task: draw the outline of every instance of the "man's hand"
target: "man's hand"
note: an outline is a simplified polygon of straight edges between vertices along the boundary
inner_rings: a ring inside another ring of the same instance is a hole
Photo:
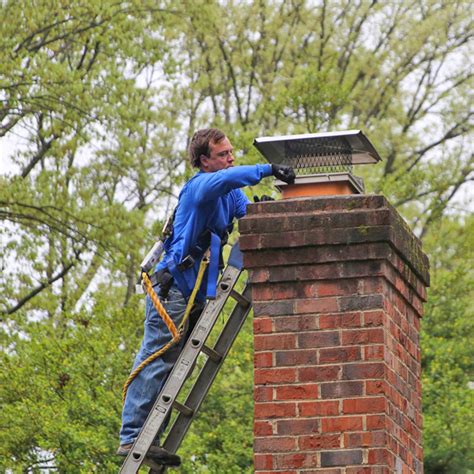
[[[253,198],[255,203],[262,202],[270,201],[274,201],[275,199],[265,194],[260,197],[259,197],[256,195],[255,194]]]
[[[272,164],[272,174],[278,179],[288,184],[293,184],[295,180],[296,177],[294,171],[290,166],[282,165]]]

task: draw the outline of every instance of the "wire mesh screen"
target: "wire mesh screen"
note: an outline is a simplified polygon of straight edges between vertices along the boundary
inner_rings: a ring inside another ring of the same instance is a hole
[[[321,137],[317,139],[311,138],[285,142],[285,164],[292,166],[297,175],[317,174],[321,173],[352,172],[352,148],[347,140],[343,137]]]

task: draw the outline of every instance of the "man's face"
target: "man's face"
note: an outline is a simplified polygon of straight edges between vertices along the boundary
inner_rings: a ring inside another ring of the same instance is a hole
[[[234,163],[233,148],[228,138],[227,137],[216,143],[210,142],[209,147],[210,149],[209,156],[201,155],[201,169],[205,172],[213,172],[232,167]]]

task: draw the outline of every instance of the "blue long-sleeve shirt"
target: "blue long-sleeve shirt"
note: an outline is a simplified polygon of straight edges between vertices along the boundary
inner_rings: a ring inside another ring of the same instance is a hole
[[[199,172],[187,182],[180,193],[173,224],[173,233],[165,242],[165,256],[157,267],[157,271],[166,267],[176,267],[191,251],[206,230],[223,237],[234,218],[242,218],[246,213],[246,207],[249,201],[240,188],[249,185],[258,184],[263,178],[272,175],[272,169],[270,164],[258,164],[232,167],[214,172]],[[197,259],[192,267],[182,272],[187,288],[176,279],[181,291],[188,296],[195,283],[201,259]],[[198,301],[204,301],[206,293],[203,289],[207,283],[207,274],[197,296]],[[215,255],[211,255],[211,259],[219,257]]]

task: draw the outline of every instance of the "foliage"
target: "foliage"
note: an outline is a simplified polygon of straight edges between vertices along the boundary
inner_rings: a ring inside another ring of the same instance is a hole
[[[134,297],[127,307],[113,305],[114,298],[123,297],[123,289],[103,287],[96,291],[90,310],[79,310],[67,324],[46,324],[40,321],[22,324],[22,334],[28,334],[28,338],[20,337],[13,338],[2,335],[2,345],[7,342],[13,348],[2,355],[2,370],[0,376],[0,398],[2,405],[2,428],[0,436],[0,470],[5,471],[9,468],[16,472],[42,472],[49,467],[55,466],[60,472],[117,472],[118,463],[111,454],[116,448],[116,438],[112,435],[119,430],[123,375],[130,369],[129,355],[138,344],[141,333],[142,309],[138,298]]]
[[[423,334],[427,472],[468,472],[472,443],[467,380],[473,380],[466,337],[471,327],[472,274],[466,257],[472,245],[472,220],[465,218],[463,193],[473,176],[472,133],[472,72],[469,47],[473,22],[465,13],[470,5],[467,0],[378,2],[374,0],[221,2],[210,0],[175,2],[168,1],[31,2],[4,0],[0,5],[2,20],[0,27],[0,138],[2,150],[13,147],[7,171],[0,175],[0,295],[2,367],[0,395],[1,469],[33,472],[46,464],[64,472],[116,472],[117,462],[113,457],[120,410],[120,388],[141,335],[141,307],[133,293],[137,264],[159,230],[184,180],[192,173],[185,160],[185,148],[194,129],[211,124],[227,129],[243,164],[261,160],[251,144],[254,136],[354,128],[362,128],[385,159],[378,167],[362,171],[369,190],[383,193],[396,205],[423,241],[433,263],[433,279]],[[250,422],[251,412],[250,330],[247,326],[182,450],[185,472],[230,472],[251,470]],[[268,182],[249,192],[271,194],[272,188]]]
[[[473,251],[474,247],[473,234],[474,219],[472,216],[462,223],[446,219],[442,224],[437,225],[432,234],[427,238],[426,245],[431,251],[432,275],[433,281],[423,323],[422,341],[423,357],[423,386],[425,427],[426,465],[427,472],[442,473],[469,473],[474,469],[474,459],[472,449],[474,440],[472,427],[474,423],[472,409],[474,398],[472,389],[468,385],[474,378],[474,350],[468,338],[473,335],[474,323],[474,312],[472,304],[474,294]]]

